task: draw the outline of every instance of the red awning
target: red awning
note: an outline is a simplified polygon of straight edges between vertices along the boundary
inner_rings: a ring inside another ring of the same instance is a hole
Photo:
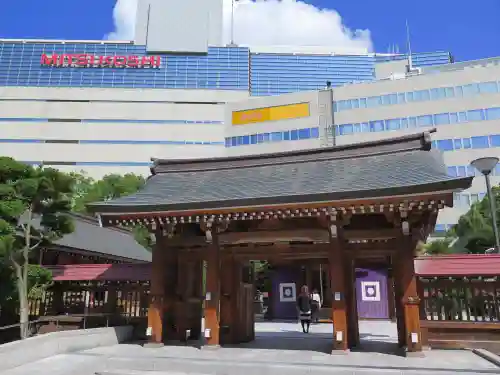
[[[461,255],[445,255],[420,257],[415,259],[415,270],[418,275],[423,277],[464,276],[483,276],[488,277],[500,275],[500,254],[465,254]]]

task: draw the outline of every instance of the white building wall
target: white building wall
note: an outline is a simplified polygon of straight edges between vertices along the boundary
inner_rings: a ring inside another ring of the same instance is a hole
[[[301,149],[309,149],[323,146],[325,129],[333,122],[332,115],[332,106],[331,91],[327,90],[321,91],[313,91],[294,93],[277,96],[256,97],[252,97],[246,100],[228,103],[226,107],[225,118],[225,137],[231,137],[265,133],[281,132],[291,130],[295,130],[307,128],[319,127],[319,138],[290,141],[273,142],[247,145],[242,145],[226,148],[226,154],[230,156],[237,155],[246,155],[289,151]],[[248,110],[294,104],[300,103],[309,103],[309,117],[305,117],[278,121],[268,121],[257,123],[253,123],[242,125],[232,125],[232,113],[236,111]]]
[[[472,67],[457,71],[451,71],[434,74],[424,74],[404,79],[388,80],[362,84],[351,85],[334,89],[334,97],[335,101],[360,98],[444,87],[453,87],[475,83],[495,81],[500,81],[500,66],[489,67]],[[463,97],[447,98],[440,100],[432,100],[339,111],[334,114],[335,125],[360,123],[404,117],[483,109],[494,107],[500,107],[500,93],[486,93]],[[500,134],[500,120],[491,120],[424,127],[402,130],[365,133],[337,136],[336,140],[337,144],[346,144],[397,136],[413,133],[436,127],[437,132],[432,135],[433,140],[466,138],[485,135]],[[495,156],[500,157],[500,148],[486,148],[484,149],[465,149],[443,152],[445,162],[447,166],[468,166],[473,159],[485,156]],[[438,224],[454,224],[462,214],[469,210],[469,205],[461,203],[454,207],[443,210],[438,219]],[[473,199],[477,198],[477,194],[487,192],[483,177],[476,177],[471,188],[464,193],[471,194]],[[498,185],[500,181],[500,176],[492,176],[492,184]]]
[[[147,165],[152,158],[195,158],[224,156],[224,106],[227,101],[244,99],[249,96],[247,92],[199,90],[172,90],[48,88],[1,87],[0,93],[0,155],[10,156],[22,161],[43,162],[66,171],[85,171],[91,176],[97,178],[110,173],[137,173],[146,175],[150,173]],[[12,143],[12,140],[21,140],[25,143]]]

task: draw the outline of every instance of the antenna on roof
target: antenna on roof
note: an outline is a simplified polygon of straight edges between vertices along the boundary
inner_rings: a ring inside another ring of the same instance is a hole
[[[412,55],[410,37],[410,31],[408,21],[406,18],[406,31],[407,41],[408,59],[408,70],[411,72],[413,69]]]

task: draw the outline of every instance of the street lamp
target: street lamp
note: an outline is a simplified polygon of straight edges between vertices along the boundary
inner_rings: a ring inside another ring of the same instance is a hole
[[[479,158],[471,162],[472,166],[485,176],[488,197],[490,205],[492,223],[495,239],[495,244],[496,252],[500,254],[500,242],[498,230],[497,226],[495,197],[493,195],[489,176],[498,163],[500,158],[494,157],[482,157],[484,158]]]

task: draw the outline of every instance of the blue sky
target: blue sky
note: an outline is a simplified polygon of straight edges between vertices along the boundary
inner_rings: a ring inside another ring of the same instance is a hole
[[[462,0],[417,0],[405,3],[400,0],[307,0],[306,2],[321,8],[335,9],[342,17],[344,25],[352,29],[370,29],[374,49],[379,52],[386,52],[391,44],[398,44],[401,52],[406,50],[405,19],[409,21],[411,32],[412,50],[420,52],[442,50],[451,51],[457,60],[468,60],[500,55],[500,0],[479,0],[474,2]],[[115,0],[87,0],[83,1],[67,0],[6,0],[0,13],[0,38],[46,38],[69,39],[101,39],[114,28],[112,14]]]

